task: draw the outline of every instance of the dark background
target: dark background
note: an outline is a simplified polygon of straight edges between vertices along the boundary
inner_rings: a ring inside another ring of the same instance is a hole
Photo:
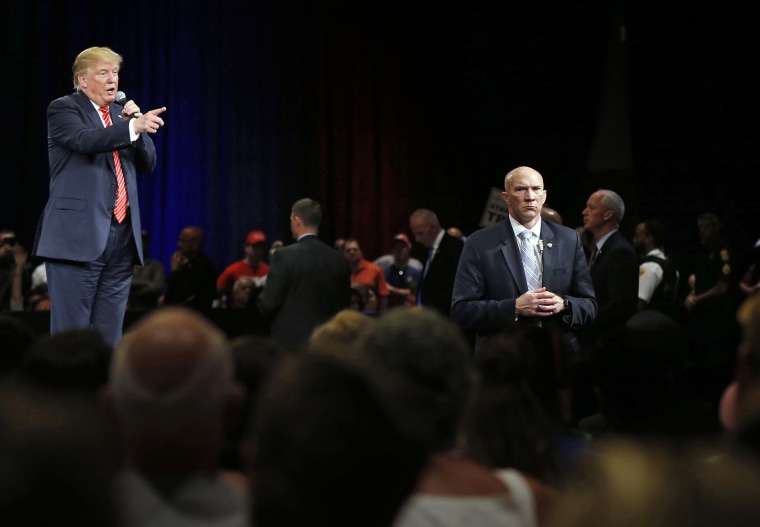
[[[72,90],[71,66],[78,51],[93,45],[107,45],[124,56],[119,86],[145,110],[167,105],[166,127],[154,136],[160,161],[154,174],[139,176],[142,223],[152,234],[151,255],[168,264],[181,228],[196,224],[208,231],[207,251],[220,269],[241,256],[246,232],[262,228],[270,240],[289,240],[288,217],[292,202],[307,195],[320,201],[326,211],[321,238],[356,235],[369,259],[388,252],[393,233],[407,230],[408,213],[421,206],[435,209],[444,225],[475,231],[491,187],[501,187],[506,171],[526,163],[544,174],[549,205],[559,211],[568,226],[580,225],[585,199],[599,187],[617,189],[628,205],[623,231],[629,238],[638,219],[659,217],[671,229],[670,251],[688,261],[697,246],[696,216],[709,210],[719,216],[742,265],[760,231],[756,210],[758,196],[757,67],[758,46],[753,19],[729,2],[587,0],[522,4],[500,0],[315,1],[267,0],[206,2],[139,0],[128,2],[50,1],[14,2],[0,13],[2,115],[0,228],[13,228],[30,248],[38,218],[47,197],[46,104]]]

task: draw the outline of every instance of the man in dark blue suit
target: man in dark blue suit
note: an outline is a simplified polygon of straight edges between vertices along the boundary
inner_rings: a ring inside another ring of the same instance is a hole
[[[517,326],[535,326],[541,323],[544,327],[579,328],[592,322],[596,316],[597,306],[580,238],[574,230],[551,222],[541,220],[541,210],[547,197],[542,176],[532,168],[523,166],[510,171],[505,178],[505,191],[502,195],[509,208],[509,218],[497,224],[478,231],[467,238],[457,271],[454,285],[451,318],[465,328],[477,330],[478,347],[481,339],[491,333]],[[538,287],[529,287],[521,254],[523,249],[534,255],[538,265],[537,276]],[[529,238],[522,242],[522,235]]]
[[[48,107],[48,143],[50,174],[49,199],[39,223],[33,254],[45,259],[51,305],[51,333],[55,334],[73,328],[94,328],[113,347],[120,338],[134,264],[143,262],[136,171],[152,172],[156,164],[156,152],[148,133],[155,133],[164,123],[160,116],[165,107],[142,114],[134,101],[128,101],[123,108],[114,105],[122,57],[108,48],[92,47],[78,54],[72,69],[75,93],[55,100]]]

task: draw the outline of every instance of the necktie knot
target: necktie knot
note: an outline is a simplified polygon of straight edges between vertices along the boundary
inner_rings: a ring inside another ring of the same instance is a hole
[[[532,231],[531,231],[527,229],[519,233],[519,236],[523,242],[530,242],[535,235]]]

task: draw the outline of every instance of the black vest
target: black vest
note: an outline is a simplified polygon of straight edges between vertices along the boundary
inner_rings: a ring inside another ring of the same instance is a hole
[[[678,274],[675,266],[672,261],[666,258],[664,259],[653,255],[642,258],[641,263],[654,262],[662,268],[663,272],[663,276],[662,280],[653,293],[652,297],[649,304],[649,308],[662,312],[669,316],[673,317],[676,313],[678,281]]]

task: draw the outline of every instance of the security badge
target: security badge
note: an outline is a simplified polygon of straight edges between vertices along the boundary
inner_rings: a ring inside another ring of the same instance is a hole
[[[729,263],[728,263],[730,259],[728,250],[724,249],[719,253],[724,264],[722,268],[722,273],[727,276],[731,274],[731,269]]]

